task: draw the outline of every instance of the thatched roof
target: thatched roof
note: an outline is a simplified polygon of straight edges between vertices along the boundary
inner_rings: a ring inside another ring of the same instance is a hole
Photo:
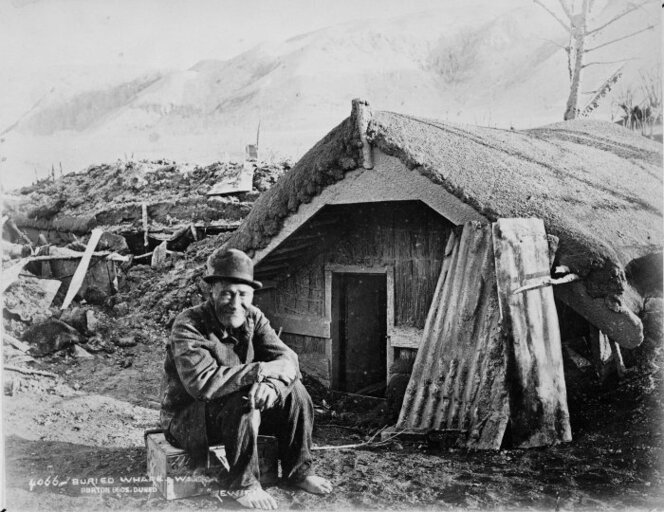
[[[608,122],[577,120],[521,131],[464,126],[388,112],[373,112],[366,133],[371,146],[398,158],[410,169],[415,169],[431,180],[431,186],[440,186],[492,221],[500,217],[538,217],[544,220],[547,232],[560,238],[556,261],[583,277],[590,297],[620,296],[626,285],[624,268],[634,259],[662,251],[662,145]],[[239,230],[226,244],[253,253],[266,246],[281,229],[283,219],[320,193],[324,187],[343,178],[345,172],[363,165],[355,108],[353,114],[314,146],[276,185],[261,197]]]
[[[560,123],[526,131],[515,131],[454,125],[395,114],[378,112],[373,116],[373,143],[387,153],[397,156],[411,167],[415,167],[491,220],[501,217],[538,217],[544,220],[548,232],[560,238],[559,261],[583,275],[612,261],[622,267],[636,257],[652,252],[662,246],[662,154],[660,145],[614,124],[584,120]]]

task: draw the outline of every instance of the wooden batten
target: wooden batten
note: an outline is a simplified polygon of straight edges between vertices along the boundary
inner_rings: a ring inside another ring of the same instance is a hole
[[[288,333],[321,338],[330,338],[330,321],[324,318],[307,316],[301,316],[281,314],[270,314],[270,321],[275,330],[283,329],[283,331]]]
[[[600,382],[604,382],[610,375],[614,374],[619,378],[623,377],[626,370],[624,364],[620,347],[615,341],[610,340],[608,336],[594,326],[590,325],[589,339],[592,357],[592,364],[596,374]]]
[[[259,266],[256,270],[257,275],[260,274],[265,274],[272,273],[276,271],[282,271],[288,268],[290,266],[286,263],[279,263],[281,264]]]
[[[298,253],[305,250],[309,249],[313,245],[310,243],[304,243],[283,247],[284,248],[279,248],[272,252],[270,256],[270,260],[273,261],[282,257],[289,255],[293,253]]]
[[[493,226],[493,243],[496,265],[496,277],[503,330],[510,341],[508,350],[511,405],[511,426],[512,440],[515,447],[525,448],[549,445],[572,440],[567,403],[560,334],[552,287],[548,286],[517,293],[513,291],[524,286],[530,277],[549,271],[549,253],[544,224],[541,219],[499,219]]]
[[[388,334],[390,338],[390,345],[395,348],[407,348],[416,349],[420,346],[423,334],[423,330],[411,327],[394,326]]]

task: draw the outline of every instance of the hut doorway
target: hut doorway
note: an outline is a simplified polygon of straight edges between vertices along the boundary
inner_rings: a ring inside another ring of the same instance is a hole
[[[331,325],[332,347],[332,388],[348,392],[356,392],[380,387],[385,383],[387,358],[387,275],[383,273],[335,272],[332,276],[332,312]]]

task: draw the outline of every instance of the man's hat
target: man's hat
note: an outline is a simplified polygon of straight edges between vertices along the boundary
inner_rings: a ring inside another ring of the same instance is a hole
[[[207,275],[202,278],[207,282],[211,283],[217,280],[229,280],[227,281],[247,284],[257,289],[262,287],[262,283],[254,280],[253,261],[243,252],[236,249],[224,249],[218,248],[209,257],[207,261]]]

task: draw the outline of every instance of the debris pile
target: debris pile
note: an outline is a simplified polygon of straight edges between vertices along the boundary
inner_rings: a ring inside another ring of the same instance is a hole
[[[66,175],[56,180],[43,180],[4,197],[5,208],[2,220],[2,277],[5,366],[22,378],[10,381],[20,382],[39,371],[24,365],[56,355],[82,360],[126,350],[140,343],[149,344],[161,339],[178,312],[205,299],[208,289],[201,277],[204,260],[212,250],[226,239],[248,213],[257,197],[274,183],[289,166],[250,162],[240,163],[217,163],[204,167],[183,165],[161,160],[107,164],[91,167],[84,172]],[[254,175],[252,191],[233,192],[233,177],[248,170]],[[223,195],[214,195],[209,192],[221,183],[226,185]],[[9,383],[4,392],[16,392],[16,385]]]
[[[256,198],[269,187],[290,167],[288,163],[276,164],[252,163],[253,189],[249,192],[214,194],[213,188],[221,183],[234,181],[245,168],[243,163],[214,163],[205,167],[178,164],[164,160],[151,161],[143,160],[93,166],[83,172],[68,174],[54,181],[43,180],[5,198],[6,212],[15,226],[31,239],[36,240],[40,233],[46,242],[61,245],[80,241],[98,226],[108,233],[124,236],[131,252],[138,255],[153,249],[162,242],[193,224],[198,237],[235,229],[247,214]],[[20,238],[8,224],[3,230],[3,239],[14,243]]]

